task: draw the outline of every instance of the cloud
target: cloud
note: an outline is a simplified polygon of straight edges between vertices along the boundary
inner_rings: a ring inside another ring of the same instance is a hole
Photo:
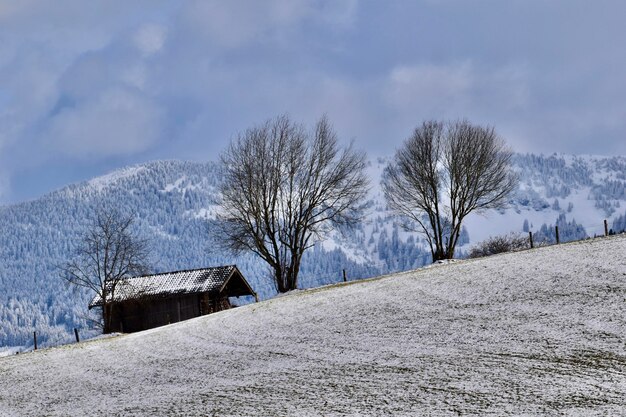
[[[227,2],[216,0],[197,0],[185,4],[180,14],[180,26],[197,34],[212,47],[229,49],[238,48],[251,44],[275,43],[290,44],[300,36],[303,23],[310,22],[317,24],[341,26],[350,25],[353,21],[356,9],[356,0],[319,0],[315,1],[299,0],[269,0],[261,2],[256,1],[234,0]]]
[[[67,107],[50,119],[44,134],[46,147],[53,151],[61,152],[66,155],[78,158],[105,158],[142,152],[159,141],[161,135],[160,128],[163,112],[161,108],[144,97],[127,90],[113,89],[104,92],[94,98],[82,103],[80,107]]]
[[[436,65],[431,64],[403,65],[391,69],[382,85],[381,92],[383,101],[388,107],[394,124],[403,127],[405,136],[415,126],[424,120],[432,119],[443,120],[468,119],[474,123],[494,126],[518,152],[531,150],[528,146],[529,139],[540,133],[529,126],[537,123],[537,115],[535,105],[537,99],[533,93],[533,84],[536,74],[524,63],[487,66],[468,61]]]
[[[139,49],[143,56],[149,56],[159,51],[163,46],[166,39],[167,32],[167,28],[161,25],[155,24],[147,24],[138,29],[133,38],[135,46]]]
[[[424,118],[449,119],[465,117],[476,123],[492,124],[521,151],[625,153],[626,111],[624,106],[626,53],[617,40],[626,36],[626,30],[620,19],[626,7],[616,0],[598,4],[576,0],[511,2],[488,1],[480,7],[463,1],[361,2],[354,0],[192,0],[181,2],[146,0],[123,2],[108,0],[0,1],[0,163],[9,177],[24,170],[50,172],[53,161],[79,162],[93,169],[75,173],[78,180],[114,166],[156,158],[215,159],[234,133],[283,112],[308,124],[326,112],[343,139],[353,138],[373,155],[390,153]]]
[[[32,132],[41,114],[46,112],[50,105],[54,103],[57,91],[57,71],[47,58],[45,50],[38,48],[21,51],[14,56],[10,67],[0,67],[0,147],[5,149],[5,152],[10,152],[10,147],[16,144],[28,146],[33,143]]]
[[[225,6],[223,2],[217,1],[193,1],[182,10],[182,24],[186,29],[190,29],[201,36],[205,41],[210,42],[207,46],[216,46],[220,48],[233,48],[240,47],[252,41],[258,41],[269,36],[286,25],[297,22],[304,15],[304,10],[298,6],[298,2],[285,2],[285,9],[275,7],[277,1],[272,1],[265,3],[234,0]],[[277,9],[282,13],[274,14],[269,11]]]
[[[452,66],[418,65],[414,66],[399,66],[391,70],[387,87],[384,93],[388,103],[399,111],[403,112],[410,108],[412,112],[418,111],[423,114],[438,115],[458,111],[467,105],[468,97],[475,82],[475,77],[469,63],[461,63],[463,64]]]
[[[387,103],[399,111],[409,108],[437,117],[457,117],[461,114],[478,114],[491,112],[504,113],[504,110],[513,112],[526,108],[530,102],[529,89],[529,75],[523,64],[498,67],[480,67],[468,61],[442,65],[423,64],[411,66],[397,66],[390,71],[383,93]]]
[[[166,29],[157,24],[146,24],[115,39],[104,48],[94,51],[87,51],[76,58],[57,78],[55,95],[56,101],[48,106],[47,113],[39,115],[37,138],[51,154],[57,153],[74,158],[95,160],[141,153],[158,144],[164,136],[163,130],[167,107],[155,93],[154,83],[150,66],[153,55],[161,50],[166,40]]]

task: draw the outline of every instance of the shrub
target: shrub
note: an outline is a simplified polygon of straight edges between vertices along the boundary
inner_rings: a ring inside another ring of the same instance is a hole
[[[529,242],[527,237],[514,233],[509,233],[509,234],[491,237],[483,241],[472,247],[469,253],[469,258],[475,258],[493,255],[495,254],[516,251],[529,248]]]

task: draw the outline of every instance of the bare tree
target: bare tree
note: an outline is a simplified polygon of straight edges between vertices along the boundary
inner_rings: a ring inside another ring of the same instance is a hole
[[[72,285],[87,288],[95,297],[101,299],[101,306],[103,333],[109,333],[111,328],[111,307],[118,284],[123,280],[132,276],[145,274],[149,272],[148,263],[148,248],[147,241],[138,237],[131,229],[134,220],[134,216],[125,216],[113,211],[100,211],[86,231],[73,259],[60,267],[62,278]]]
[[[473,125],[466,121],[446,123],[435,121],[427,121],[414,130],[413,134],[396,153],[394,158],[385,170],[382,182],[383,191],[390,208],[407,219],[407,225],[417,225],[416,229],[424,234],[430,246],[433,260],[452,259],[461,230],[462,222],[469,213],[504,207],[510,195],[517,188],[517,177],[510,169],[511,151],[496,133],[493,127],[485,127]]]
[[[368,181],[364,171],[366,164],[365,154],[354,150],[351,145],[340,151],[336,134],[324,116],[319,120],[312,131],[307,131],[302,125],[294,123],[286,116],[281,116],[240,134],[220,156],[224,172],[224,180],[221,185],[222,205],[220,242],[234,252],[249,251],[259,256],[270,266],[278,292],[284,292],[297,288],[299,270],[304,252],[336,227],[352,226],[360,220],[362,213],[362,202],[367,193]]]

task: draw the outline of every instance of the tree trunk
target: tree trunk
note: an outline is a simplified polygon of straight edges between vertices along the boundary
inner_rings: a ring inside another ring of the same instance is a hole
[[[111,307],[109,303],[104,303],[102,307],[103,323],[103,333],[106,334],[111,333]]]
[[[283,270],[280,266],[275,266],[274,269],[275,278],[277,283],[277,289],[279,293],[282,293],[297,289],[297,282],[301,260],[301,255],[293,255],[291,264],[287,268]]]
[[[433,263],[439,260],[443,260],[448,259],[446,252],[443,248],[439,247],[433,252]]]
[[[301,261],[301,254],[292,254],[292,263],[289,269],[289,285],[291,290],[297,289],[298,278],[300,265]]]
[[[280,265],[274,265],[274,273],[276,285],[276,288],[279,293],[284,293],[290,290],[289,287],[287,278],[284,274],[284,272]]]

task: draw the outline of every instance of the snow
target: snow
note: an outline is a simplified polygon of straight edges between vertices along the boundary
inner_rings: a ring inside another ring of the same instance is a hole
[[[452,415],[619,415],[626,409],[626,236],[615,236],[472,260],[463,261],[361,281],[296,292],[286,296],[139,333],[0,358],[0,415],[112,415]]]
[[[131,177],[136,175],[147,169],[145,166],[138,165],[136,166],[132,166],[116,170],[108,174],[100,176],[88,181],[88,185],[94,188],[96,191],[101,192],[106,188],[116,183],[122,179]]]
[[[216,204],[217,205],[208,205],[204,208],[199,209],[194,211],[195,210],[189,210],[184,213],[190,218],[206,220],[215,220],[222,207]]]
[[[185,175],[184,175],[172,183],[166,184],[162,192],[170,193],[177,192],[182,194],[188,191],[193,191],[199,189],[201,186],[201,184],[193,184],[191,180]]]
[[[106,299],[118,301],[141,297],[147,297],[168,294],[197,293],[217,291],[223,288],[237,270],[235,265],[222,266],[198,269],[167,272],[124,279],[117,282],[114,295],[108,294]],[[102,306],[102,298],[99,294],[90,301],[90,306]]]
[[[9,355],[13,355],[20,352],[21,351],[25,350],[26,346],[13,346],[9,347],[0,347],[0,357],[9,356]]]
[[[604,218],[611,224],[614,218],[620,215],[619,211],[610,216],[606,215],[602,210],[595,207],[596,201],[588,198],[592,187],[582,187],[573,191],[567,198],[556,198],[559,202],[562,211],[556,211],[550,208],[538,211],[527,208],[517,211],[510,209],[503,214],[499,213],[495,210],[489,210],[485,214],[471,213],[464,222],[469,231],[473,243],[480,242],[492,236],[506,233],[512,231],[522,232],[524,220],[528,220],[530,226],[530,231],[536,232],[544,224],[554,224],[560,213],[565,213],[568,220],[575,220],[583,225],[589,236],[604,235]],[[569,202],[573,203],[574,209],[570,214],[566,209]],[[555,199],[554,197],[549,199],[550,205]]]
[[[190,178],[186,175],[182,175],[182,176],[175,180],[174,182],[166,184],[162,190],[159,190],[164,193],[177,193],[184,194],[187,192],[201,190],[205,190],[209,192],[218,193],[217,188],[209,183],[206,178]]]

